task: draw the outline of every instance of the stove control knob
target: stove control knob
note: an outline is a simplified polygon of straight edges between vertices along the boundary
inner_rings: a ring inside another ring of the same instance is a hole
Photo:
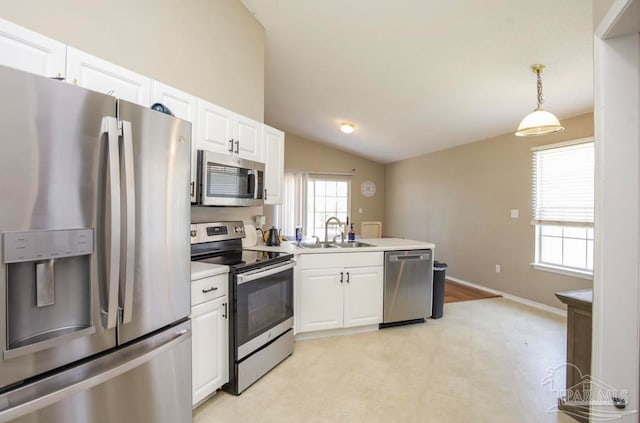
[[[192,237],[196,237],[197,233],[196,230],[190,230],[190,236]]]

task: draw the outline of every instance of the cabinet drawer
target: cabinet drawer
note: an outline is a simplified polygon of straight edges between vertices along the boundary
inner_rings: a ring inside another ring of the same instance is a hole
[[[375,266],[382,266],[384,263],[384,252],[342,252],[340,253],[331,253],[303,254],[299,255],[298,264],[300,268],[315,268],[338,267],[352,267]]]
[[[207,301],[227,295],[228,285],[228,274],[224,274],[213,276],[197,280],[191,282],[191,303],[192,307]]]

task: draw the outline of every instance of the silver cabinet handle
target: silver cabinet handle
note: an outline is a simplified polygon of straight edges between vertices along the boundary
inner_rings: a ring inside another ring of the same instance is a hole
[[[235,143],[236,147],[235,149],[235,153],[238,154],[239,152],[239,140],[236,140]]]
[[[136,233],[135,208],[136,195],[135,194],[135,180],[133,158],[133,147],[132,126],[131,122],[122,121],[123,149],[122,160],[121,165],[124,171],[125,205],[126,236],[125,251],[126,260],[122,263],[121,272],[121,278],[124,282],[124,297],[122,302],[123,312],[122,320],[123,324],[129,323],[132,319],[134,285],[134,281]]]
[[[264,200],[267,200],[267,190],[265,187],[264,192]]]
[[[346,273],[347,277],[346,282],[349,283],[350,281],[350,272],[348,272]]]
[[[202,293],[208,293],[214,291],[215,291],[219,288],[214,286],[208,289],[202,289]]]
[[[222,317],[226,319],[228,319],[228,305],[225,301],[225,303],[223,303],[224,307],[224,313]]]
[[[340,283],[343,283],[344,276],[344,272],[340,272]]]
[[[228,151],[233,153],[233,145],[234,141],[235,140],[231,139],[227,142],[229,142],[229,147]]]
[[[195,182],[192,181],[190,184],[190,196],[193,197],[194,197]]]
[[[113,117],[104,117],[102,121],[102,131],[107,134],[109,183],[110,187],[109,197],[110,205],[110,224],[109,243],[110,247],[109,256],[109,263],[106,268],[107,292],[107,319],[106,326],[108,329],[115,328],[117,324],[118,300],[119,276],[120,268],[121,240],[120,236],[121,230],[120,176],[118,129],[118,121]]]

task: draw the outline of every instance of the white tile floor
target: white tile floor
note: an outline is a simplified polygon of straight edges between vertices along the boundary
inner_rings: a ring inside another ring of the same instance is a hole
[[[194,411],[194,423],[289,422],[576,422],[563,414],[546,412],[556,404],[556,394],[541,383],[549,368],[565,362],[565,319],[561,317],[500,298],[446,304],[444,318],[421,324],[386,329],[371,333],[295,342],[295,353],[237,398],[221,391]]]

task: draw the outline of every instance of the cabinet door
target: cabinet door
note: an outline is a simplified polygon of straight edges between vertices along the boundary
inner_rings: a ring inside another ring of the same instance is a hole
[[[195,128],[197,110],[196,97],[167,85],[161,83],[157,81],[152,81],[152,85],[151,104],[157,103],[161,103],[170,109],[173,114],[177,117],[192,123],[192,133],[191,146],[192,150],[191,159],[191,202],[195,202],[196,198],[195,194],[196,168]]]
[[[144,76],[73,48],[67,47],[67,81],[73,84],[135,103],[145,107],[150,107],[150,94],[151,80]]]
[[[300,270],[300,309],[299,313],[300,321],[300,332],[341,328],[343,323],[343,284],[340,277],[341,268],[329,268],[327,269],[304,269]]]
[[[196,138],[194,144],[196,148],[230,155],[234,152],[232,125],[233,117],[233,113],[228,110],[209,102],[198,99],[198,116],[196,124]]]
[[[65,77],[66,46],[59,42],[0,18],[0,65],[6,66],[47,77]]]
[[[263,146],[265,150],[264,156],[265,160],[265,204],[282,204],[283,200],[284,158],[284,153],[285,137],[283,132],[271,127],[264,125]]]
[[[262,135],[263,124],[241,115],[234,114],[233,123],[234,153],[244,159],[264,163]]]
[[[344,327],[353,327],[381,323],[383,316],[383,266],[377,266],[373,267],[345,268],[344,313]]]
[[[194,405],[200,402],[223,385],[229,380],[228,330],[227,297],[226,296],[204,303],[192,308],[192,382],[193,390],[192,401]]]

